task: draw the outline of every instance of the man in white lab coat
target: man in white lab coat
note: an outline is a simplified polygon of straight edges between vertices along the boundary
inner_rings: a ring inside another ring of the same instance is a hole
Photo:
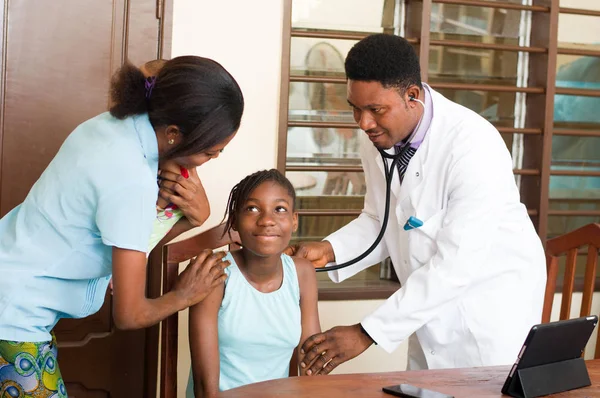
[[[541,321],[546,275],[543,248],[519,195],[513,174],[511,157],[498,131],[479,115],[449,100],[421,82],[418,57],[409,42],[397,36],[378,34],[363,39],[351,49],[345,62],[347,78],[347,98],[359,126],[366,134],[362,137],[361,155],[367,186],[364,209],[358,218],[320,242],[303,243],[288,248],[288,253],[307,258],[317,266],[348,261],[363,253],[375,240],[385,216],[386,182],[382,158],[378,150],[384,150],[389,154],[404,153],[392,180],[389,222],[383,240],[369,256],[350,267],[328,273],[332,281],[339,282],[390,256],[402,287],[374,312],[355,325],[337,327],[308,339],[301,349],[301,366],[310,374],[327,374],[341,363],[357,356],[375,343],[388,352],[394,351],[405,339],[409,339],[409,369],[428,369],[512,364],[531,326]]]

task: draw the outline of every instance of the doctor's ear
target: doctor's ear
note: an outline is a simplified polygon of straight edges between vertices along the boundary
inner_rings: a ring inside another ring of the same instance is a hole
[[[407,101],[414,104],[413,107],[418,105],[417,104],[418,98],[420,94],[420,89],[415,85],[409,87],[406,91]]]

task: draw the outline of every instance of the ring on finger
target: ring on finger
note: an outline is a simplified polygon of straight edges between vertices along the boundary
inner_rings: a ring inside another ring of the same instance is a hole
[[[323,364],[322,368],[324,369],[328,364],[329,366],[329,363],[334,359],[332,358],[328,360]]]

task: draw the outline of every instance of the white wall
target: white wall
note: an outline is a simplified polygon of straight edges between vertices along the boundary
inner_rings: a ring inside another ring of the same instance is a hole
[[[245,176],[256,170],[275,167],[278,123],[282,36],[282,0],[262,0],[258,2],[238,0],[208,1],[188,0],[174,0],[174,7],[172,56],[191,54],[211,58],[222,64],[236,79],[240,85],[245,99],[245,109],[240,130],[218,159],[199,167],[199,173],[211,203],[211,215],[206,225],[217,225],[221,220],[230,189]]]
[[[407,340],[398,349],[391,354],[389,354],[379,347],[373,345],[358,357],[339,366],[331,374],[339,374],[373,372],[384,372],[405,370],[407,362]],[[336,326],[356,324],[382,304],[385,300],[365,300],[361,301],[323,301],[319,302],[319,311],[321,328],[324,331]]]

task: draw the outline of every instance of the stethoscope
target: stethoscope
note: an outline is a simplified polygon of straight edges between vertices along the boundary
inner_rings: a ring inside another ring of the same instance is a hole
[[[384,168],[386,183],[386,196],[384,217],[379,234],[371,246],[364,252],[355,258],[344,263],[327,267],[315,268],[316,272],[326,272],[338,270],[352,265],[362,260],[372,253],[381,241],[385,233],[389,218],[389,213],[391,194],[391,187],[393,176],[399,162],[409,149],[414,138],[415,134],[419,127],[423,118],[425,112],[424,112],[416,127],[406,143],[398,153],[393,155],[389,154],[383,150],[378,148],[378,150],[382,157]],[[420,100],[410,96],[408,101],[418,102],[425,108],[424,103]],[[388,158],[392,160],[390,168],[388,170],[387,163]]]

